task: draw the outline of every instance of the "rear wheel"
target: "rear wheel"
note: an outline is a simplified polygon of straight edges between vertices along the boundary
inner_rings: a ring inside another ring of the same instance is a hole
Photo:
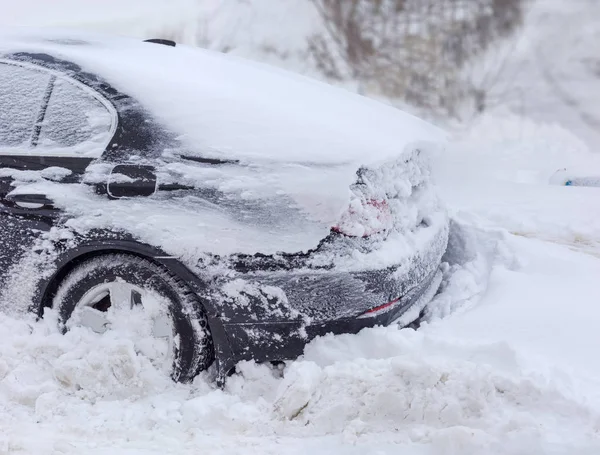
[[[190,290],[187,285],[163,267],[147,259],[125,254],[109,254],[89,259],[77,265],[61,282],[53,300],[53,308],[57,309],[61,322],[66,330],[75,326],[84,326],[97,333],[104,333],[110,329],[131,340],[139,353],[149,358],[154,366],[169,373],[174,380],[184,382],[192,380],[195,375],[209,366],[214,359],[214,349],[205,311],[195,295]]]

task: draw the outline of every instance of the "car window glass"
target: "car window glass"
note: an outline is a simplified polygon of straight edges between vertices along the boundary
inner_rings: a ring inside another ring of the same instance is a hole
[[[0,63],[0,150],[27,149],[30,145],[32,132],[40,111],[50,78],[48,74],[38,71],[10,64]]]
[[[79,86],[62,79],[56,79],[44,117],[37,146],[37,148],[49,153],[56,152],[61,155],[92,156],[100,156],[109,141],[112,123],[112,115],[103,104],[88,91]]]

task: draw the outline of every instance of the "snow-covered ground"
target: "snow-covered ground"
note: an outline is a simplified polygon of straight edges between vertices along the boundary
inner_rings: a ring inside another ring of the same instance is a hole
[[[600,454],[600,365],[596,351],[600,341],[597,279],[600,275],[600,188],[549,186],[550,176],[559,168],[577,167],[600,174],[600,156],[589,152],[594,130],[569,116],[564,103],[544,104],[544,93],[528,102],[528,119],[500,109],[457,133],[449,149],[436,158],[436,178],[454,221],[443,286],[430,311],[429,322],[416,331],[391,327],[365,330],[361,334],[321,338],[308,345],[304,357],[286,366],[283,377],[265,366],[244,363],[221,391],[200,376],[192,386],[176,385],[135,352],[130,341],[76,329],[62,336],[51,317],[40,323],[0,313],[0,454],[162,454],[213,453],[302,454],[306,453],[383,454]],[[172,1],[133,2],[120,2],[119,13],[95,6],[78,17],[72,0],[70,17],[58,12],[26,15],[16,6],[0,19],[1,23],[28,22],[38,24],[73,25],[121,30],[137,23],[135,33],[143,34],[141,16],[158,25],[157,11],[164,12],[164,21],[179,21]],[[588,11],[587,31],[599,23],[593,21],[593,0],[547,2],[564,7],[574,24]],[[585,102],[585,112],[598,117],[600,110],[591,102]],[[583,100],[592,99],[569,87],[568,93]],[[572,19],[574,4],[583,8]]]

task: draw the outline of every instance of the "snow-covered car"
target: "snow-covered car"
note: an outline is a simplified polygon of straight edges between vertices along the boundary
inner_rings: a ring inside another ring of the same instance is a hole
[[[441,278],[439,266],[448,241],[448,221],[431,182],[427,156],[444,142],[444,134],[426,122],[388,106],[279,69],[162,40],[141,41],[68,32],[6,30],[0,33],[0,237],[1,308],[30,309],[41,316],[49,307],[63,329],[129,334],[135,349],[169,372],[175,380],[187,381],[214,363],[221,380],[239,360],[274,361],[298,357],[309,340],[328,333],[356,332],[365,327],[389,324],[425,305],[438,289]]]

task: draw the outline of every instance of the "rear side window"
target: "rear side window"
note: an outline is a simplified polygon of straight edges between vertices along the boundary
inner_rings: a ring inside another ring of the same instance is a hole
[[[0,151],[25,149],[29,148],[34,127],[43,104],[45,94],[49,86],[50,76],[46,73],[32,69],[3,63],[0,62]]]
[[[0,154],[9,155],[86,157],[94,158],[101,156],[111,139],[116,127],[117,115],[114,107],[104,100],[89,87],[55,73],[33,66],[0,62]]]
[[[113,121],[113,116],[106,106],[94,96],[91,90],[63,79],[56,79],[44,116],[37,144],[38,152],[65,154],[81,156],[100,156],[110,139]]]

